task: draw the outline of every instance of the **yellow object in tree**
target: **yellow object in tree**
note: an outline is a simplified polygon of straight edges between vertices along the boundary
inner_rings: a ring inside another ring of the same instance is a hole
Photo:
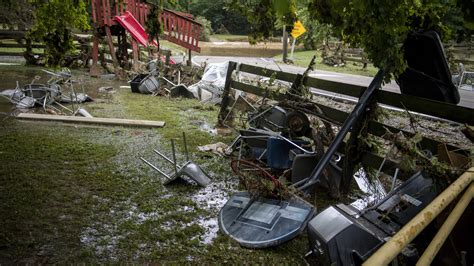
[[[306,30],[300,20],[296,21],[293,27],[293,29],[291,33],[292,37],[295,39],[302,35],[302,34],[306,32]]]

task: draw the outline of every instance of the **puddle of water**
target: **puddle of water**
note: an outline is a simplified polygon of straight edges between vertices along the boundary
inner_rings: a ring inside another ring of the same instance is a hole
[[[33,81],[36,76],[40,77],[40,79],[35,81],[36,84],[46,84],[49,78],[49,76],[44,72],[42,70],[47,68],[17,65],[12,65],[8,63],[0,64],[0,71],[3,75],[0,75],[0,92],[9,89],[15,89],[18,80],[19,85],[22,86],[29,84]],[[107,96],[107,93],[99,93],[98,88],[107,86],[115,89],[119,89],[120,85],[124,85],[125,81],[121,81],[102,78],[93,78],[89,76],[89,74],[81,70],[72,70],[73,77],[78,83],[74,84],[74,88],[77,93],[81,93],[84,92],[94,99],[99,98],[103,98]],[[14,109],[12,104],[6,99],[0,98],[0,113],[9,113]]]
[[[211,135],[217,135],[217,131],[214,127],[209,125],[208,123],[204,122],[202,122],[199,127],[200,129],[201,130],[210,134]]]
[[[217,183],[212,183],[191,196],[192,200],[197,203],[200,207],[214,212],[220,210],[224,205],[227,201],[229,197],[228,193],[224,189],[224,182],[219,182]]]
[[[218,222],[217,218],[210,218],[208,219],[201,219],[197,221],[198,224],[205,229],[205,230],[204,234],[200,236],[200,242],[203,244],[212,244],[213,240],[217,237],[217,234],[219,230]]]
[[[199,236],[200,243],[208,245],[212,243],[217,236],[219,229],[218,223],[217,216],[218,211],[222,208],[229,198],[229,194],[224,189],[224,182],[219,182],[217,183],[213,183],[202,189],[193,195],[191,196],[192,200],[198,204],[201,208],[206,209],[210,211],[209,217],[202,217],[192,222],[191,224],[197,224],[201,226],[205,230],[203,235]]]

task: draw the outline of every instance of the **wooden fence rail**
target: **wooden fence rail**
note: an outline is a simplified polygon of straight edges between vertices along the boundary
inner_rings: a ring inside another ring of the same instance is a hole
[[[431,100],[419,97],[408,95],[404,95],[382,90],[377,90],[376,98],[379,103],[402,109],[407,108],[408,110],[461,123],[466,123],[474,126],[474,110],[470,108],[455,105]],[[307,77],[303,84],[307,86],[330,92],[358,98],[367,87],[358,85],[348,84],[311,77]],[[241,72],[245,72],[261,76],[270,77],[274,75],[277,79],[288,82],[292,82],[296,79],[296,74],[266,69],[260,67],[243,64],[239,68]],[[249,84],[242,84],[238,86],[244,87]]]
[[[464,123],[474,125],[474,109],[464,107],[407,95],[403,95],[382,90],[378,90],[375,96],[378,103],[409,110],[428,115],[446,119],[460,123]],[[303,82],[304,85],[326,91],[358,98],[367,87],[350,84],[340,83],[312,77],[307,77]],[[234,80],[228,81],[229,87],[246,92],[280,101],[287,98],[285,93],[270,90],[266,90],[254,85]],[[250,65],[242,64],[238,67],[241,72],[268,77],[272,76],[279,80],[289,82],[293,82],[297,75],[295,74],[272,70]],[[402,132],[406,136],[413,136],[413,133],[376,121],[371,121],[368,128],[368,132],[373,135],[379,137],[383,137],[388,130],[393,133]],[[325,118],[338,124],[343,124],[349,113],[318,103],[312,102],[323,111]],[[420,143],[421,148],[429,150],[434,154],[437,154],[438,145],[443,143],[427,137],[423,137]],[[375,167],[379,167],[384,158],[377,155],[368,153],[362,157],[362,163]],[[466,155],[470,152],[453,146],[447,145],[448,150],[455,150]],[[391,161],[386,163],[385,168],[390,169],[397,163]],[[232,62],[231,66],[237,65]]]

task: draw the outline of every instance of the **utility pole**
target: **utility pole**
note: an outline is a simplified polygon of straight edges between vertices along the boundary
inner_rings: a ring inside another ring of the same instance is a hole
[[[288,53],[288,34],[286,30],[286,26],[284,24],[283,29],[283,62],[286,63],[287,63]]]

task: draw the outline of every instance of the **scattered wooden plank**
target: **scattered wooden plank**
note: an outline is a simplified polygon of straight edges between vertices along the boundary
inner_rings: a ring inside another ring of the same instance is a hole
[[[99,118],[95,117],[91,118],[84,117],[70,116],[64,116],[54,115],[40,114],[22,113],[17,116],[18,119],[50,121],[78,123],[99,124],[106,125],[131,126],[142,127],[161,127],[159,128],[166,126],[164,121],[136,120],[125,119],[109,118]]]

